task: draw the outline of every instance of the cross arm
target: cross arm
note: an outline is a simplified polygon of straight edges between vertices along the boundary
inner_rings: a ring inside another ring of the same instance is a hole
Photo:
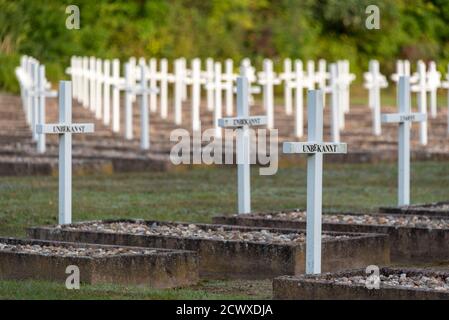
[[[54,134],[75,133],[94,133],[94,123],[80,123],[78,124],[40,124],[36,125],[36,130],[38,134]]]
[[[383,114],[382,117],[382,122],[387,123],[412,122],[421,122],[426,120],[427,119],[427,115],[423,113],[395,113],[393,114]]]
[[[252,116],[248,117],[235,117],[223,118],[218,120],[218,124],[220,127],[227,128],[240,128],[244,126],[256,126],[265,125],[267,124],[267,120],[266,116]]]
[[[283,142],[283,153],[289,154],[302,153],[310,154],[321,153],[328,153],[326,154],[334,153],[339,154],[343,153],[347,153],[347,143],[341,143],[313,142]]]

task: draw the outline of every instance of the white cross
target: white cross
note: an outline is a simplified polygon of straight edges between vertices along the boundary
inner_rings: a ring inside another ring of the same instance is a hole
[[[322,59],[321,58],[318,62],[318,70],[316,73],[315,78],[319,89],[323,90],[323,108],[325,107],[326,103],[326,82],[328,78],[329,80],[329,74],[327,71],[327,64],[326,60]]]
[[[303,111],[303,96],[304,84],[306,80],[304,76],[303,68],[303,64],[301,60],[295,60],[295,69],[294,84],[293,84],[295,91],[295,108],[296,106],[295,115],[295,133],[296,137],[302,137],[304,132],[303,131],[303,124],[304,120]]]
[[[89,104],[90,110],[95,113],[96,107],[96,87],[96,61],[95,57],[90,57],[89,60],[89,95],[90,99]]]
[[[330,126],[331,132],[331,138],[332,142],[336,143],[340,142],[340,124],[342,112],[341,111],[341,101],[340,97],[341,93],[340,86],[340,81],[338,75],[338,67],[337,63],[331,63],[329,68],[330,70],[330,77],[329,86],[325,88],[325,92],[332,94],[330,98],[331,116],[331,122]],[[324,98],[323,101],[324,104]]]
[[[182,57],[178,59],[179,61],[180,66],[181,82],[181,101],[185,101],[187,98],[187,85],[186,78],[190,71],[187,68],[187,62],[185,58],[183,57]]]
[[[95,116],[97,119],[101,119],[103,111],[102,108],[102,95],[103,77],[103,73],[102,71],[103,67],[103,63],[101,59],[96,59],[96,72],[95,76],[96,82],[95,80],[96,85],[95,94]]]
[[[388,84],[385,76],[380,73],[379,68],[379,62],[376,60],[371,60],[369,63],[369,72],[364,74],[364,81],[365,79],[364,87],[369,90],[369,106],[372,111],[373,119],[373,134],[377,136],[381,135],[381,101],[380,88],[387,88]]]
[[[103,63],[103,122],[105,125],[109,125],[111,120],[111,114],[110,103],[111,99],[110,92],[110,88],[113,81],[113,79],[111,76],[111,62],[108,60],[104,60]]]
[[[343,129],[345,128],[345,120],[344,115],[350,111],[350,84],[355,80],[356,76],[350,72],[350,65],[348,60],[342,60],[337,62],[338,73],[340,92],[339,96],[340,100],[340,128]]]
[[[321,273],[321,265],[322,215],[322,177],[323,153],[347,153],[347,145],[344,143],[327,143],[323,142],[323,99],[321,90],[312,90],[308,92],[308,142],[285,142],[283,145],[283,152],[288,154],[295,153],[304,153],[308,155],[307,164],[307,228],[306,251],[306,274],[317,274]]]
[[[133,114],[132,109],[133,105],[132,100],[132,96],[140,95],[140,100],[141,116],[140,114],[141,125],[140,129],[141,137],[141,150],[148,150],[150,145],[149,138],[149,124],[148,101],[148,95],[155,92],[159,92],[157,88],[148,88],[147,68],[144,62],[142,60],[139,65],[139,73],[140,83],[137,85],[132,85],[131,76],[131,66],[128,62],[125,66],[125,84],[123,88],[125,92],[125,139],[133,139]]]
[[[424,61],[418,61],[418,81],[415,85],[411,86],[411,91],[417,92],[418,98],[418,104],[419,112],[422,113],[427,114],[427,96],[426,67]],[[420,122],[419,126],[419,133],[420,141],[421,145],[427,145],[428,140],[427,133],[427,120]]]
[[[82,103],[83,107],[87,108],[89,105],[90,100],[89,97],[89,58],[87,57],[83,57],[82,66],[82,79],[83,77],[82,84]]]
[[[292,88],[293,88],[292,84],[294,81],[295,77],[295,73],[292,72],[292,63],[291,59],[288,58],[284,60],[283,68],[284,67],[283,73],[280,74],[280,79],[283,80],[284,86],[284,94],[285,112],[288,116],[292,114]]]
[[[238,173],[238,214],[246,214],[251,212],[250,187],[250,141],[249,126],[266,125],[266,117],[262,116],[249,117],[249,84],[247,78],[241,76],[237,78],[237,117],[219,119],[218,123],[220,127],[237,129],[236,145]]]
[[[202,81],[201,76],[201,61],[198,57],[192,60],[191,71],[191,76],[188,80],[188,83],[191,84],[191,88],[192,92],[191,91],[192,103],[192,131],[199,131],[201,127],[200,114],[201,90],[201,85]]]
[[[149,71],[150,87],[152,88],[156,88],[157,86],[157,59],[155,58],[151,58],[149,62]],[[150,93],[150,111],[152,112],[156,112],[157,110],[157,95],[156,93],[152,93],[151,95]]]
[[[162,119],[166,119],[168,115],[168,83],[171,78],[171,77],[168,73],[168,63],[167,59],[164,58],[160,60],[160,71],[159,75],[160,85],[160,115]]]
[[[442,84],[442,87],[448,90],[447,99],[447,105],[448,109],[447,114],[447,131],[449,134],[449,65],[448,63],[446,77],[446,82],[445,80]]]
[[[214,86],[213,88],[214,82],[214,60],[211,58],[207,58],[206,61],[206,70],[204,75],[205,79],[205,83],[204,81],[205,86],[207,103],[207,110],[211,111],[214,110]]]
[[[174,85],[174,123],[179,126],[182,122],[182,105],[184,89],[184,74],[183,59],[178,59],[174,61],[174,79],[173,77]]]
[[[236,75],[234,74],[233,67],[233,60],[231,59],[226,59],[225,64],[225,73],[222,78],[225,82],[224,87],[225,85],[226,109],[226,115],[228,116],[232,116],[233,112],[233,97],[234,93],[233,90],[234,86],[234,82],[236,79]]]
[[[391,79],[396,83],[398,83],[400,75],[401,76],[410,76],[410,83],[415,83],[418,79],[418,75],[416,74],[412,76],[411,75],[410,61],[408,60],[397,60],[396,63],[396,71],[395,73],[391,75]]]
[[[214,101],[213,105],[214,109],[214,115],[215,137],[221,137],[222,135],[221,129],[218,124],[218,120],[222,117],[222,89],[227,89],[228,85],[228,81],[222,82],[222,67],[220,62],[215,62],[214,67],[213,78],[213,82],[206,83],[206,91],[212,89],[214,94]]]
[[[72,221],[72,139],[72,134],[79,133],[81,134],[94,132],[94,124],[90,123],[86,124],[72,124],[72,87],[70,81],[61,81],[59,87],[59,123],[53,124],[38,124],[36,129],[39,134],[59,134],[59,224],[70,224]]]
[[[382,121],[386,123],[399,123],[398,144],[399,142],[398,151],[398,206],[410,205],[410,128],[411,122],[421,122],[426,120],[426,114],[422,113],[411,113],[410,80],[409,76],[402,76],[399,78],[398,89],[398,108],[399,113],[393,114],[382,114]]]
[[[240,68],[240,75],[246,77],[248,81],[249,85],[249,106],[252,106],[254,103],[254,99],[253,94],[260,94],[261,90],[259,86],[253,86],[252,84],[257,80],[255,68],[251,65],[251,61],[249,58],[245,58],[241,61]]]
[[[213,87],[214,91],[214,120],[216,131],[215,137],[221,137],[221,129],[218,124],[218,120],[222,117],[222,90],[225,86],[222,82],[222,72],[221,63],[219,62],[215,62],[214,67],[214,83]]]
[[[429,98],[430,102],[430,115],[432,118],[436,118],[437,114],[437,89],[441,87],[441,73],[437,71],[436,63],[432,60],[429,64],[429,69],[427,73],[427,88],[429,92],[430,96]]]
[[[308,60],[307,63],[307,88],[308,90],[312,90],[315,89],[315,83],[316,79],[315,74],[315,62],[312,60]]]
[[[268,59],[264,59],[263,66],[264,72],[259,74],[259,79],[258,83],[263,85],[263,99],[266,112],[267,120],[267,126],[270,130],[274,128],[274,85],[279,85],[282,81],[276,77],[276,75],[273,71],[273,64],[272,60]]]
[[[16,68],[16,73],[20,85],[25,111],[28,108],[26,104],[31,101],[30,109],[31,113],[30,118],[31,128],[33,135],[33,139],[37,140],[37,153],[45,153],[46,147],[45,136],[37,134],[36,125],[39,124],[45,123],[46,106],[45,103],[47,97],[57,97],[57,92],[47,89],[51,86],[47,81],[45,75],[45,66],[39,64],[37,60],[30,60],[29,57],[26,57],[21,60],[21,67]],[[22,67],[27,63],[27,59],[31,61],[31,75],[26,74],[26,70]]]
[[[118,59],[114,59],[112,63],[112,82],[113,86],[112,95],[112,128],[113,132],[120,132],[120,87],[123,86],[123,80],[120,76],[120,62]]]

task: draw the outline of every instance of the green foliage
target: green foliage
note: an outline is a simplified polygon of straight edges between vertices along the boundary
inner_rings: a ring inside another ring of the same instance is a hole
[[[331,60],[344,57],[350,59],[356,73],[366,69],[369,58],[378,58],[387,72],[393,70],[395,58],[435,60],[445,63],[449,61],[449,29],[444,27],[449,18],[449,4],[447,0],[240,0],[127,0],[79,0],[75,3],[80,7],[81,30],[68,30],[65,26],[67,15],[64,8],[73,2],[69,0],[0,0],[0,89],[17,91],[17,84],[10,78],[14,63],[21,54],[33,55],[44,63],[49,64],[50,78],[55,80],[61,78],[71,55],[93,55],[101,57],[126,59],[131,56],[176,58],[183,55],[188,58],[213,56],[218,59],[252,57],[258,64],[265,57],[276,59],[287,57],[307,59],[325,58]],[[380,10],[380,30],[368,30],[365,26],[367,5],[377,5]]]

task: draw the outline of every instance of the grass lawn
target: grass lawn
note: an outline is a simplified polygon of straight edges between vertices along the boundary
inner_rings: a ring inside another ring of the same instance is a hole
[[[109,218],[134,218],[204,222],[210,222],[212,216],[222,213],[233,213],[236,206],[236,172],[234,168],[224,167],[203,167],[190,170],[182,170],[165,173],[143,173],[85,176],[75,176],[73,183],[73,221]],[[92,299],[96,298],[151,299],[206,299],[271,298],[271,281],[204,281],[195,287],[173,290],[155,290],[135,287],[109,286],[82,286],[80,291],[67,291],[63,283],[24,281],[0,281],[0,298]],[[323,204],[325,211],[372,211],[383,205],[394,205],[396,201],[396,164],[333,164],[325,163]],[[0,236],[24,237],[27,226],[55,224],[57,220],[57,193],[58,181],[56,177],[0,177]],[[304,164],[296,167],[280,168],[275,176],[259,176],[256,169],[252,169],[252,197],[253,211],[278,210],[299,207],[304,208],[306,204],[306,173]],[[412,166],[412,197],[413,203],[448,200],[449,162],[414,162]]]

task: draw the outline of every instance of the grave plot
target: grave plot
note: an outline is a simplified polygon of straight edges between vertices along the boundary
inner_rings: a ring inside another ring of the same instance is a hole
[[[107,220],[87,222],[61,226],[41,227],[35,227],[28,230],[29,236],[33,238],[64,241],[152,247],[180,249],[198,251],[200,258],[200,276],[210,278],[228,278],[261,279],[282,275],[293,275],[303,273],[305,269],[305,232],[296,230],[240,227],[206,224],[196,224],[131,220]],[[389,248],[388,237],[384,235],[325,232],[323,236],[323,270],[327,271],[361,267],[371,264],[389,264]]]
[[[196,253],[190,251],[157,249],[153,248],[126,247],[102,245],[33,240],[27,240],[8,238],[0,238],[0,279],[34,279],[65,282],[68,276],[65,271],[67,267],[73,265],[78,266],[80,273],[80,282],[92,284],[107,283],[130,285],[140,285],[158,288],[170,288],[191,285],[198,282],[198,258]]]
[[[344,213],[340,214],[322,214],[322,229],[328,231],[385,234],[389,235],[391,258],[392,262],[418,262],[441,261],[449,260],[449,219],[445,218],[419,215],[404,215]],[[277,228],[287,228],[304,229],[306,225],[306,212],[297,210],[296,211],[269,213],[258,213],[245,215],[221,216],[213,218],[213,222],[225,224]]]
[[[449,299],[449,273],[445,272],[434,272],[426,270],[414,269],[384,268],[380,268],[378,277],[367,274],[364,269],[335,273],[330,273],[318,275],[284,276],[273,279],[273,293],[274,299],[327,299],[356,300],[361,299],[402,300]],[[374,285],[378,283],[378,290]]]
[[[445,217],[449,218],[449,201],[443,201],[441,202],[427,203],[396,207],[382,207],[378,210],[383,213],[394,214],[403,214],[420,215],[424,215],[440,217]]]

